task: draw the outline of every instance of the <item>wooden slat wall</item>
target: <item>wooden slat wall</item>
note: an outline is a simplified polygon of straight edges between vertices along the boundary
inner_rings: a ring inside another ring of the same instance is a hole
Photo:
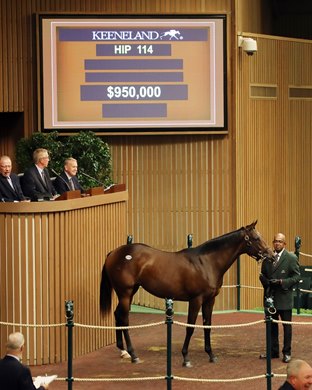
[[[147,137],[113,137],[109,139],[109,143],[112,147],[114,166],[114,175],[118,182],[124,182],[129,190],[128,225],[128,233],[134,236],[134,242],[142,242],[164,250],[175,251],[187,247],[187,234],[193,234],[193,246],[198,245],[207,240],[231,230],[232,223],[232,190],[230,169],[231,163],[231,151],[228,137],[208,136],[183,136],[171,137],[151,136]],[[147,299],[148,294],[141,291],[135,298],[136,303],[164,308],[164,302],[153,297]],[[220,310],[232,307],[234,299],[228,290],[223,290],[218,298],[216,308]],[[225,284],[233,284],[235,279],[235,265],[225,278]]]
[[[204,136],[172,136],[112,137],[108,139],[112,146],[115,182],[126,183],[129,190],[129,207],[127,221],[127,233],[134,235],[135,241],[142,241],[165,250],[176,250],[186,246],[186,234],[193,233],[195,246],[208,238],[237,228],[258,218],[260,231],[269,242],[276,230],[282,230],[287,234],[291,250],[294,236],[298,234],[303,237],[303,250],[310,254],[308,221],[311,214],[309,195],[311,191],[311,160],[309,153],[311,138],[311,101],[288,101],[286,91],[289,83],[293,85],[311,85],[311,43],[256,36],[259,48],[258,53],[252,57],[242,56],[236,46],[237,31],[252,31],[271,27],[263,23],[263,1],[254,1],[252,10],[248,0],[213,0],[209,1],[189,0],[96,0],[92,1],[70,0],[0,0],[1,33],[2,43],[0,47],[0,85],[4,86],[0,91],[0,112],[24,112],[24,135],[28,135],[37,129],[37,100],[35,39],[33,34],[32,15],[36,12],[85,12],[153,14],[228,13],[228,60],[229,136],[214,137]],[[277,100],[249,99],[250,84],[278,85],[278,96]],[[254,285],[258,283],[256,265],[249,259],[242,259],[243,284]],[[224,289],[217,301],[216,310],[235,308],[235,299],[230,291]],[[251,308],[261,304],[261,293],[249,290],[244,296],[243,308]],[[224,284],[232,284],[236,281],[234,265],[225,277]],[[5,150],[14,150],[15,134],[10,140],[7,131]],[[282,162],[274,154],[281,148],[283,152]],[[154,303],[151,297],[152,304],[163,307],[163,301]],[[9,26],[8,20],[19,27]]]
[[[99,205],[78,209],[50,212],[20,213],[0,211],[0,266],[1,290],[6,292],[0,296],[0,321],[13,323],[47,325],[65,323],[65,301],[74,300],[74,323],[94,325],[114,325],[113,315],[101,319],[99,309],[99,290],[102,267],[107,253],[126,241],[126,201],[119,201]],[[61,362],[67,359],[67,327],[32,327],[6,326],[0,325],[1,355],[5,354],[5,344],[8,334],[12,331],[21,331],[25,334],[28,346],[25,358],[28,364],[43,364]],[[112,330],[100,330],[74,327],[74,356],[76,357],[112,343],[116,333]],[[122,193],[111,196],[123,197]],[[82,202],[89,200],[85,198]]]
[[[140,138],[130,137],[112,139],[112,145],[115,163],[119,166],[115,171],[116,181],[127,183],[131,197],[131,210],[128,215],[128,230],[136,239],[166,250],[176,250],[186,246],[186,235],[191,232],[194,236],[194,244],[198,244],[212,237],[229,231],[233,225],[232,214],[232,198],[230,194],[233,189],[231,182],[230,162],[232,155],[228,137],[211,138],[207,137],[163,137],[144,136]],[[182,0],[150,1],[95,1],[91,2],[65,1],[23,0],[21,8],[18,0],[12,0],[12,5],[2,5],[3,16],[7,17],[9,13],[18,14],[23,24],[23,39],[21,47],[21,63],[17,63],[15,72],[24,82],[17,83],[16,90],[8,90],[8,96],[3,97],[3,107],[10,111],[21,110],[25,111],[25,135],[31,134],[36,128],[36,110],[33,103],[36,99],[36,84],[34,79],[35,57],[33,50],[35,39],[31,32],[31,14],[38,12],[94,12],[115,13],[162,14],[231,13],[233,4],[227,0],[215,0],[207,2]],[[4,29],[4,38],[12,48],[22,37]],[[228,306],[228,300],[222,293],[220,297],[220,309]],[[231,18],[228,16],[228,47],[231,43]],[[5,62],[3,69],[4,78],[11,78],[9,68]],[[228,64],[229,75],[228,79],[229,97],[231,94],[231,69]],[[13,96],[18,96],[20,102],[16,108],[11,104]],[[5,52],[1,60],[10,62],[10,56]],[[122,162],[118,163],[117,148],[119,148]],[[231,128],[231,107],[229,107],[229,123]],[[232,270],[229,277],[232,285]]]
[[[259,229],[270,243],[275,233],[280,231],[285,233],[288,241],[288,249],[294,250],[294,238],[298,235],[302,237],[302,252],[312,254],[312,247],[310,237],[312,212],[311,205],[311,170],[312,166],[311,147],[312,99],[289,99],[288,94],[289,86],[301,86],[312,87],[312,70],[310,65],[312,60],[312,42],[246,34],[258,40],[258,51],[252,58],[238,51],[238,61],[241,71],[237,75],[237,101],[240,108],[237,119],[237,133],[236,153],[237,217],[238,223],[253,218],[259,218]],[[277,98],[251,98],[249,92],[250,84],[277,85]],[[245,283],[254,285],[258,283],[256,270],[256,265],[246,261],[246,265],[243,269]],[[261,307],[261,296],[255,291],[243,294],[244,306],[249,307],[255,304]],[[301,258],[301,264],[312,265],[310,257]]]

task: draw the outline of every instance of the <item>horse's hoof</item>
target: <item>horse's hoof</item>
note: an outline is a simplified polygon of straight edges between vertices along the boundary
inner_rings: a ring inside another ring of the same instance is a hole
[[[122,350],[120,356],[120,357],[124,359],[128,359],[132,357],[130,355],[126,350]]]
[[[217,363],[218,359],[218,358],[214,356],[210,356],[209,362],[210,361],[212,363]]]
[[[183,367],[190,368],[192,368],[193,367],[190,361],[184,361],[183,363]]]
[[[134,358],[133,359],[132,357],[131,362],[136,364],[141,363],[140,359],[137,357]]]

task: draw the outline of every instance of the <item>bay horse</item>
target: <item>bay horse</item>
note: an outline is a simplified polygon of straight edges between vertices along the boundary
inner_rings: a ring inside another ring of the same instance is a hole
[[[245,253],[258,261],[267,258],[273,261],[273,253],[255,228],[257,221],[247,226],[207,241],[197,247],[184,249],[177,252],[165,252],[140,243],[122,245],[108,254],[103,268],[100,289],[100,309],[103,315],[111,310],[111,302],[112,288],[117,293],[118,304],[114,313],[116,326],[129,326],[129,312],[134,294],[138,291],[140,286],[150,293],[160,298],[170,298],[174,300],[189,302],[187,324],[195,324],[200,307],[202,308],[203,324],[210,325],[215,298],[219,294],[223,281],[224,274],[239,256]],[[116,329],[116,343],[121,352],[131,356],[131,361],[135,363],[139,361],[132,346],[128,330],[120,330]],[[191,365],[188,355],[188,349],[191,337],[194,331],[194,327],[186,327],[186,334],[182,350],[183,360],[183,366],[190,367]],[[210,362],[215,362],[216,358],[211,349],[210,328],[204,328],[205,351],[209,354]],[[128,354],[124,350],[122,332],[126,343]]]

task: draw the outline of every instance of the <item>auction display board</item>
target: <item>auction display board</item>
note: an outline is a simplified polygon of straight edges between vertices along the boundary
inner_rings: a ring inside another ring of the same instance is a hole
[[[42,126],[44,130],[53,129],[74,129],[85,128],[105,130],[111,133],[126,132],[164,132],[171,131],[181,132],[191,129],[199,131],[226,131],[226,95],[225,16],[151,18],[127,17],[110,18],[53,16],[41,15],[40,19],[40,60],[42,115]]]

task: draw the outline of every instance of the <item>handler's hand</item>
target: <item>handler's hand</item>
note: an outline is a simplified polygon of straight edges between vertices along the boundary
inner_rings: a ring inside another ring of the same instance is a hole
[[[282,280],[280,279],[270,279],[270,285],[273,286],[278,286],[282,284]]]

